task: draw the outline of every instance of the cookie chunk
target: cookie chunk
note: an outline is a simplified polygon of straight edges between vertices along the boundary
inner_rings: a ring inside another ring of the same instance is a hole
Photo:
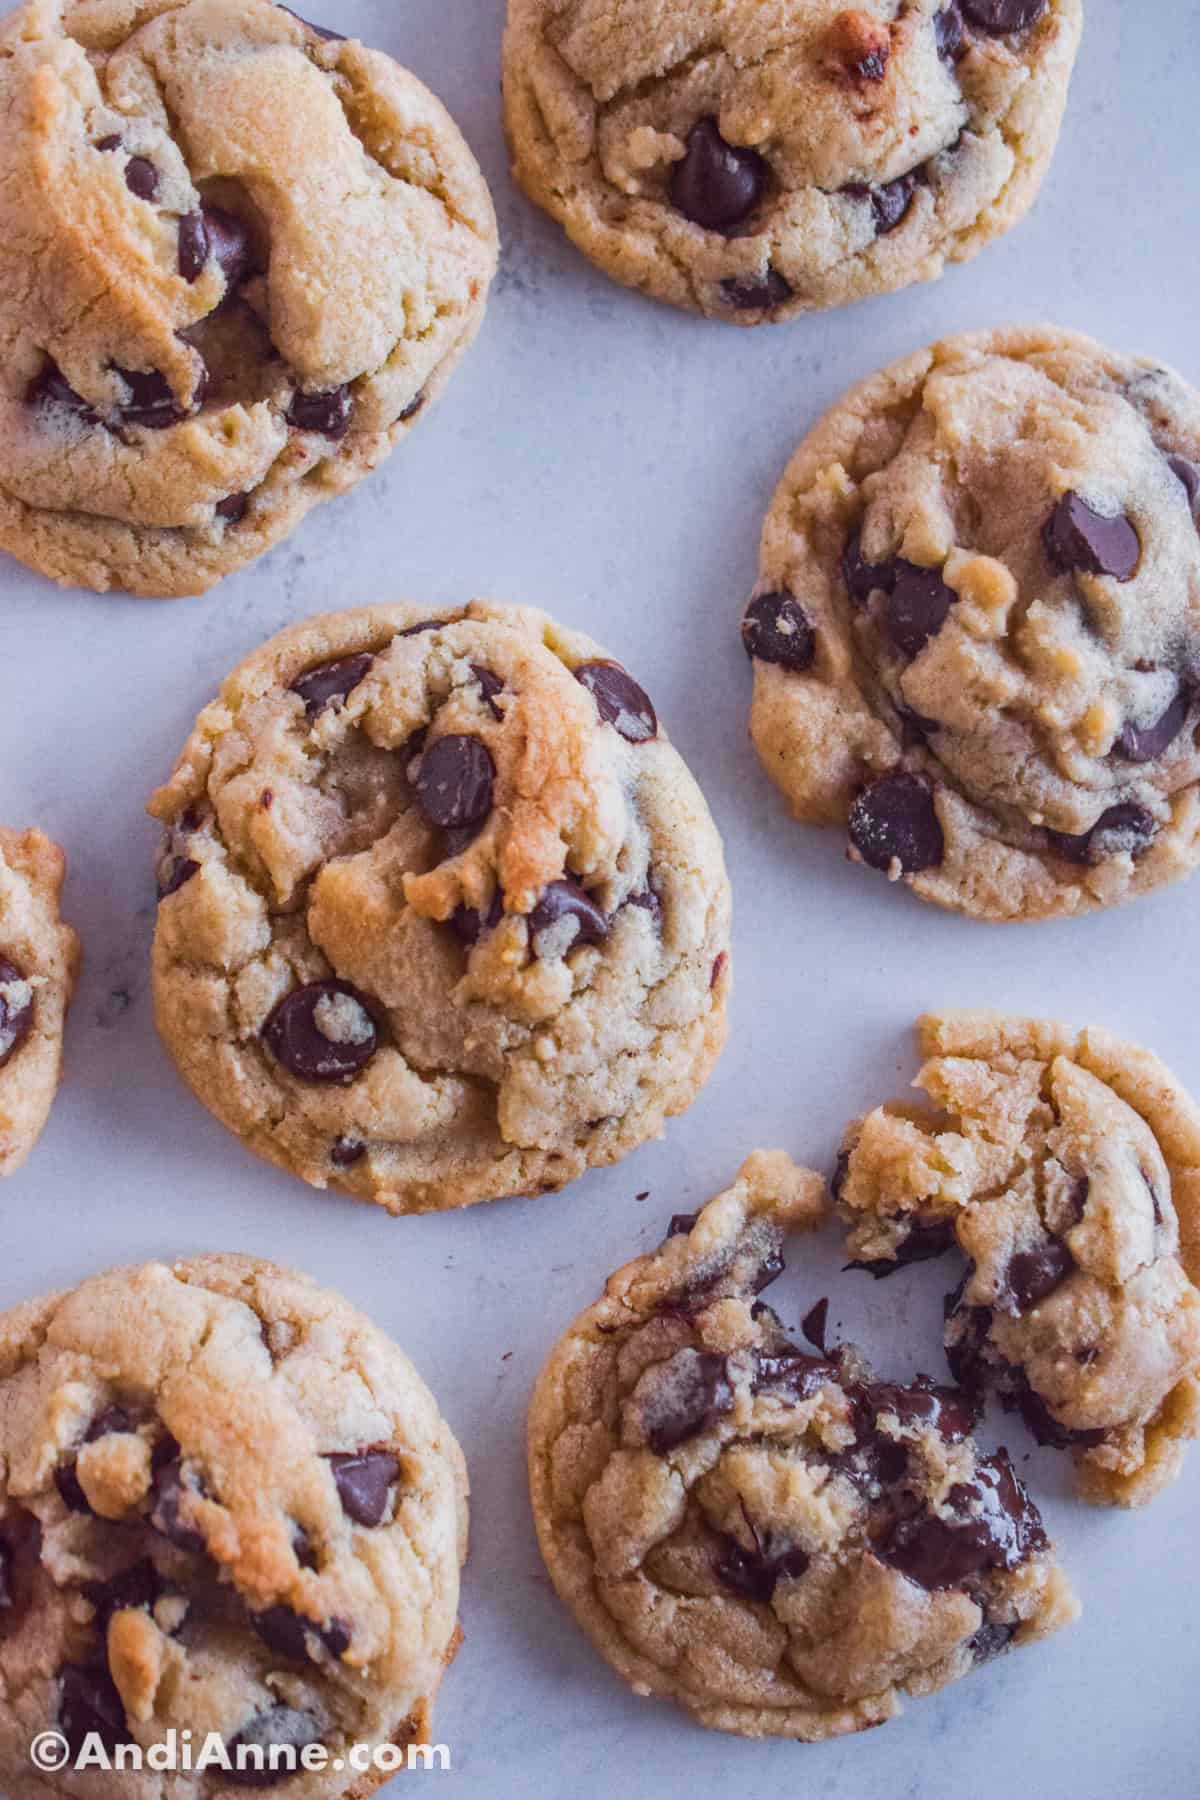
[[[382,606],[318,618],[276,637],[235,672],[200,718],[172,778],[150,805],[168,829],[160,857],[154,976],[158,1028],[194,1093],[251,1148],[319,1187],[334,1186],[406,1213],[556,1189],[588,1168],[617,1161],[690,1105],[723,1044],[729,984],[730,895],[719,836],[693,779],[665,736],[646,691],[591,641],[532,610],[475,602],[462,609]]]
[[[835,0],[681,0],[510,0],[505,52],[505,112],[515,175],[532,199],[561,223],[577,246],[611,276],[669,303],[742,325],[787,318],[939,277],[947,263],[965,261],[1022,217],[1036,196],[1056,143],[1081,30],[1082,0],[866,0],[850,8]]]
[[[66,861],[59,847],[38,830],[19,832],[0,826],[0,1178],[11,1174],[25,1162],[44,1127],[61,1078],[65,1019],[77,976],[80,955],[77,934],[60,918],[59,907]]]
[[[286,536],[313,505],[346,489],[376,466],[433,401],[479,326],[498,251],[490,196],[476,163],[448,114],[420,83],[385,55],[311,26],[271,0],[33,0],[0,24],[0,103],[6,123],[0,157],[0,546],[61,583],[166,596],[200,593]]]
[[[676,1217],[662,1246],[609,1277],[603,1298],[581,1315],[554,1349],[537,1383],[529,1423],[530,1480],[540,1546],[557,1591],[607,1661],[639,1694],[671,1697],[707,1726],[743,1735],[819,1740],[880,1724],[899,1711],[899,1695],[930,1693],[1007,1648],[1043,1637],[1076,1616],[1071,1589],[1056,1565],[1039,1515],[1004,1451],[985,1457],[971,1441],[974,1407],[967,1395],[923,1378],[908,1386],[878,1381],[855,1349],[801,1349],[758,1295],[782,1272],[785,1232],[815,1228],[825,1217],[824,1182],[777,1151],[750,1156],[732,1187],[696,1215]]]
[[[890,1104],[871,1113],[847,1132],[835,1184],[853,1258],[877,1276],[956,1247],[967,1259],[967,1271],[946,1305],[946,1352],[954,1377],[974,1391],[990,1384],[1041,1443],[1071,1449],[1083,1498],[1129,1506],[1146,1502],[1178,1474],[1185,1442],[1200,1431],[1200,1191],[1200,1110],[1157,1058],[1093,1027],[1077,1034],[1056,1023],[969,1012],[926,1016],[917,1027],[924,1063],[916,1082],[935,1110]]]
[[[27,1748],[39,1731],[60,1730],[77,1754],[88,1733],[145,1749],[190,1731],[196,1753],[211,1736],[234,1756],[238,1745],[324,1746],[332,1759],[351,1746],[428,1741],[432,1698],[457,1642],[458,1572],[466,1550],[467,1482],[461,1451],[410,1361],[348,1302],[301,1276],[248,1257],[211,1255],[176,1264],[118,1270],[7,1314],[0,1324],[0,1675],[0,1784],[12,1800],[90,1792],[107,1799],[156,1800],[163,1778],[153,1773],[33,1775]],[[289,1777],[285,1791],[300,1800],[367,1794],[378,1781],[333,1768]],[[264,1773],[176,1775],[170,1785],[181,1798],[277,1783]]]
[[[1200,396],[1166,369],[1052,328],[1015,328],[952,338],[891,367],[854,388],[812,431],[789,466],[765,524],[759,584],[742,627],[755,672],[751,732],[763,765],[803,822],[847,824],[852,857],[940,905],[998,921],[1080,913],[1131,899],[1193,870],[1200,854]]]

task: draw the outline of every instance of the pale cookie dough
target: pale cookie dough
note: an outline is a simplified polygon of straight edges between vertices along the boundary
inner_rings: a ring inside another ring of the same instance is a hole
[[[0,1178],[11,1174],[25,1162],[42,1131],[61,1080],[64,1024],[78,972],[80,953],[78,936],[60,917],[59,907],[66,861],[59,847],[38,830],[20,832],[0,826]]]
[[[1179,1474],[1185,1442],[1200,1431],[1200,1252],[1200,1109],[1157,1058],[1093,1027],[1076,1034],[1053,1022],[953,1011],[921,1019],[917,1036],[925,1063],[915,1082],[931,1106],[887,1105],[859,1120],[846,1134],[834,1188],[854,1259],[877,1276],[956,1247],[967,1259],[967,1272],[947,1302],[946,1353],[955,1378],[975,1391],[992,1384],[1040,1442],[1073,1449],[1079,1491],[1087,1500],[1131,1506],[1145,1503]]]
[[[476,602],[460,609],[401,604],[328,615],[282,633],[246,661],[202,714],[171,779],[150,805],[168,831],[159,861],[160,905],[153,960],[157,1025],[193,1092],[252,1149],[319,1187],[334,1186],[403,1213],[436,1210],[508,1195],[547,1192],[634,1149],[692,1103],[725,1039],[731,901],[720,839],[698,787],[660,727],[646,692],[589,639],[559,627],[540,611]]]
[[[967,1396],[921,1378],[910,1387],[878,1381],[853,1347],[830,1350],[806,1319],[821,1354],[799,1349],[758,1294],[782,1272],[785,1233],[816,1228],[826,1215],[824,1182],[779,1152],[756,1152],[730,1189],[695,1215],[675,1217],[663,1245],[610,1276],[603,1298],[581,1315],[552,1351],[536,1385],[529,1421],[529,1470],[539,1544],[558,1593],[603,1656],[638,1694],[672,1697],[705,1725],[742,1735],[819,1740],[880,1724],[898,1712],[900,1695],[932,1692],[1012,1645],[1028,1644],[1070,1621],[1078,1611],[1036,1511],[1004,1451],[984,1457],[970,1438],[975,1408]]]
[[[431,1700],[456,1645],[459,1571],[467,1546],[467,1479],[461,1450],[408,1358],[347,1301],[302,1276],[249,1257],[215,1255],[115,1271],[8,1313],[0,1323],[0,1786],[9,1800],[43,1800],[47,1794],[111,1800],[192,1800],[277,1784],[293,1800],[358,1800],[380,1783],[353,1770],[227,1774],[82,1771],[35,1775],[28,1746],[41,1731],[60,1730],[76,1753],[88,1734],[146,1749],[190,1730],[193,1744],[324,1746],[332,1759],[353,1746],[429,1742]]]
[[[765,523],[759,584],[742,626],[755,674],[751,732],[764,767],[804,823],[848,825],[852,856],[938,904],[989,920],[1019,920],[1081,913],[1132,899],[1193,870],[1200,854],[1200,395],[1168,370],[1050,327],[1014,328],[944,340],[853,388],[811,432],[788,467]]]
[[[33,0],[0,24],[0,343],[0,546],[58,582],[162,597],[202,592],[286,536],[313,505],[348,488],[378,465],[432,402],[479,327],[498,250],[489,190],[467,146],[438,100],[388,56],[311,25],[269,0]]]
[[[532,199],[562,224],[575,244],[612,277],[669,303],[742,325],[779,320],[936,278],[1018,222],[1036,197],[1056,144],[1082,25],[1082,0],[863,0],[853,8],[833,0],[511,0],[503,63],[506,119],[515,176]]]

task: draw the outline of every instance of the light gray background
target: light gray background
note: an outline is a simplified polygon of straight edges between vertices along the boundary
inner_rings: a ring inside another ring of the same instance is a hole
[[[829,1166],[844,1119],[912,1078],[911,1019],[930,1004],[991,1004],[1104,1023],[1150,1045],[1198,1086],[1195,881],[1107,918],[992,928],[944,916],[843,860],[840,837],[790,825],[746,743],[749,672],[736,631],[754,577],[759,520],[788,454],[819,412],[858,376],[934,337],[969,327],[1046,317],[1200,374],[1195,133],[1200,14],[1195,3],[1092,1],[1062,143],[1038,209],[1016,232],[941,284],[783,327],[744,332],[672,313],[607,283],[517,194],[509,180],[497,108],[502,0],[306,0],[309,15],[380,44],[428,81],[459,120],[493,183],[504,241],[503,263],[482,337],[438,408],[376,477],[310,518],[289,543],[206,598],[163,603],[60,592],[6,562],[0,570],[0,819],[47,828],[70,852],[67,913],[83,934],[87,960],[68,1035],[68,1079],[33,1161],[3,1189],[2,1305],[117,1262],[227,1247],[295,1262],[359,1302],[413,1354],[463,1441],[474,1478],[474,1543],[464,1585],[465,1646],[445,1684],[435,1734],[451,1748],[462,1800],[555,1794],[795,1796],[1007,1800],[1022,1792],[1133,1800],[1193,1792],[1200,1741],[1195,1593],[1200,1451],[1178,1486],[1142,1515],[1099,1514],[1070,1502],[1061,1458],[1038,1452],[1027,1465],[1086,1605],[1083,1623],[1045,1646],[1006,1659],[863,1738],[817,1748],[727,1740],[623,1691],[556,1602],[539,1562],[528,1513],[521,1434],[528,1389],[551,1340],[617,1265],[721,1186],[752,1147],[775,1144]],[[735,996],[730,1044],[714,1081],[665,1141],[557,1196],[408,1222],[309,1189],[249,1157],[185,1092],[155,1041],[147,985],[153,831],[141,807],[226,670],[274,630],[313,611],[402,595],[457,602],[479,593],[534,602],[601,638],[645,683],[723,827],[736,898]],[[832,1241],[794,1264],[772,1295],[791,1321],[820,1293],[887,1368],[940,1367],[936,1270],[876,1285],[838,1272]],[[995,1421],[1018,1459],[1031,1449],[1017,1424]]]

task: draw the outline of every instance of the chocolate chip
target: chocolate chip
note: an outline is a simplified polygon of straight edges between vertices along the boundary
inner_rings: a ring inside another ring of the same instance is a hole
[[[643,1412],[643,1423],[647,1442],[656,1454],[663,1455],[684,1441],[713,1426],[719,1418],[732,1409],[734,1397],[726,1356],[717,1353],[684,1349],[660,1367],[664,1385],[647,1399]]]
[[[1075,1260],[1067,1246],[1055,1238],[1034,1250],[1017,1252],[1010,1259],[1006,1273],[1006,1285],[1009,1296],[1018,1314],[1027,1312],[1059,1287],[1076,1268]]]
[[[912,1384],[873,1383],[858,1390],[859,1396],[875,1418],[882,1413],[893,1413],[902,1425],[934,1429],[948,1442],[959,1442],[970,1434],[978,1420],[979,1403],[977,1398],[958,1389],[937,1385],[929,1377],[920,1376]]]
[[[635,893],[630,894],[624,905],[636,907],[650,914],[656,928],[661,925],[662,911],[662,901],[653,886],[647,884],[647,887]],[[649,870],[646,881],[650,880]]]
[[[205,205],[202,209],[207,245],[207,254],[215,260],[225,279],[227,298],[249,272],[253,264],[253,254],[249,233],[243,222],[235,215],[223,209]]]
[[[448,922],[452,930],[462,943],[469,948],[474,946],[482,936],[496,927],[504,916],[502,893],[497,887],[487,908],[484,912],[461,903],[453,912]]]
[[[859,604],[865,604],[877,589],[889,594],[895,586],[897,563],[870,564],[863,558],[861,548],[861,530],[855,529],[847,539],[842,553],[842,573],[851,599]]]
[[[114,1404],[104,1409],[93,1422],[86,1435],[86,1442],[90,1443],[111,1435],[129,1433],[133,1428],[133,1422],[129,1413],[124,1407]]]
[[[781,1578],[798,1579],[806,1572],[810,1560],[802,1550],[794,1546],[772,1556],[763,1550],[747,1551],[735,1540],[729,1539],[715,1569],[716,1576],[723,1584],[753,1600],[769,1604]]]
[[[968,1641],[966,1648],[977,1666],[991,1660],[1003,1653],[1011,1644],[1018,1627],[1014,1624],[995,1622],[986,1622]]]
[[[25,978],[20,969],[8,959],[0,957],[0,1069],[4,1068],[24,1043],[33,1025],[35,1013],[35,1002],[32,988],[21,1001],[5,993],[5,988],[12,984],[24,983]]]
[[[1130,853],[1135,859],[1147,849],[1158,831],[1157,823],[1150,811],[1135,803],[1127,802],[1118,804],[1106,810],[1089,832],[1077,836],[1053,831],[1046,832],[1052,847],[1066,859],[1081,865],[1096,865],[1111,856]]]
[[[77,1476],[75,1460],[57,1469],[55,1476],[55,1486],[64,1504],[70,1511],[81,1514],[92,1514],[92,1509]]]
[[[84,1591],[96,1610],[98,1631],[102,1637],[106,1635],[109,1623],[115,1614],[124,1610],[140,1610],[151,1611],[165,1590],[165,1583],[152,1562],[147,1557],[106,1582],[89,1584]]]
[[[987,1307],[960,1308],[958,1303],[969,1276],[969,1271],[956,1293],[948,1297],[945,1306],[947,1325],[945,1352],[948,1365],[955,1380],[962,1387],[974,1393],[982,1387],[988,1368],[985,1349],[993,1318],[992,1309]]]
[[[495,767],[491,754],[482,739],[474,735],[455,734],[440,738],[423,754],[414,785],[421,810],[430,823],[446,829],[457,829],[481,825],[492,809]]]
[[[951,0],[949,4],[936,14],[933,21],[937,54],[943,61],[952,62],[957,60],[963,49],[964,23],[958,0]]]
[[[805,612],[795,599],[786,593],[775,592],[757,596],[749,604],[742,625],[742,638],[747,654],[753,659],[780,666],[796,672],[803,672],[811,666],[815,656],[815,631]]]
[[[98,140],[95,147],[99,152],[110,153],[115,151],[121,147],[123,140],[119,133],[111,133]]]
[[[184,1496],[200,1491],[184,1481],[181,1461],[177,1458],[164,1464],[156,1473],[153,1484],[154,1503],[150,1515],[150,1522],[153,1528],[178,1548],[192,1554],[202,1554],[206,1548],[205,1539],[199,1530],[185,1521],[181,1514],[181,1502]]]
[[[378,1450],[365,1450],[355,1453],[337,1453],[327,1457],[344,1512],[357,1523],[368,1528],[376,1527],[382,1522],[387,1508],[390,1491],[400,1475],[400,1462],[392,1453]]]
[[[295,19],[318,38],[324,41],[337,42],[347,41],[344,35],[328,28],[316,25],[304,18],[289,7],[280,4],[279,9]]]
[[[1181,685],[1173,700],[1155,722],[1146,726],[1139,726],[1127,721],[1114,744],[1114,753],[1124,760],[1139,764],[1155,760],[1176,740],[1187,721],[1193,703],[1193,695],[1189,687]]]
[[[970,22],[991,35],[1001,35],[1025,29],[1036,21],[1045,10],[1047,0],[961,0],[963,10]]]
[[[75,415],[85,426],[94,427],[100,424],[99,414],[70,386],[53,360],[47,359],[40,374],[31,382],[26,394],[27,403],[34,406],[49,405],[63,408]]]
[[[900,559],[895,566],[895,583],[889,598],[886,617],[889,634],[897,649],[907,658],[914,659],[941,629],[958,597],[944,582],[938,570],[918,566]]]
[[[349,430],[353,405],[351,390],[347,384],[330,390],[307,392],[299,389],[294,395],[286,416],[288,423],[298,429],[322,435],[333,441],[340,441]]]
[[[124,179],[129,190],[137,197],[149,202],[157,197],[160,185],[159,171],[149,159],[139,156],[131,156],[127,162],[124,173]]]
[[[319,664],[290,683],[289,691],[301,697],[309,718],[315,718],[335,701],[343,701],[370,673],[374,660],[373,654],[363,653]]]
[[[778,1352],[756,1352],[752,1389],[755,1394],[775,1394],[796,1402],[810,1398],[827,1382],[836,1378],[837,1367],[829,1358],[812,1356],[793,1346]]]
[[[367,1152],[367,1145],[360,1140],[346,1137],[338,1137],[330,1148],[330,1163],[338,1169],[346,1169],[354,1166],[364,1158]]]
[[[804,1336],[824,1356],[827,1350],[826,1335],[829,1302],[827,1297],[818,1300],[801,1321],[801,1329]]]
[[[902,873],[910,874],[942,864],[946,844],[929,784],[914,775],[901,773],[879,778],[859,794],[851,809],[848,824],[850,840],[862,860],[870,867],[889,873],[893,861],[898,860]]]
[[[214,510],[216,515],[231,525],[241,522],[247,512],[250,498],[249,492],[238,492],[227,496],[216,504]]]
[[[203,210],[196,210],[181,216],[178,228],[177,265],[180,276],[189,283],[194,283],[199,277],[208,259],[209,251],[209,240]]]
[[[192,858],[184,857],[176,857],[164,866],[157,885],[157,898],[160,903],[176,892],[199,872],[200,864]]]
[[[1002,1450],[978,1463],[974,1482],[952,1486],[946,1500],[952,1516],[947,1518],[928,1513],[899,1521],[877,1551],[881,1559],[929,1591],[959,1586],[990,1569],[1013,1570],[1048,1544],[1036,1506],[1015,1474],[1006,1452]]]
[[[611,725],[630,743],[638,744],[653,740],[658,735],[658,719],[654,708],[646,693],[621,665],[609,660],[598,660],[578,666],[574,671],[575,677],[593,697],[602,720]]]
[[[279,1704],[253,1717],[226,1746],[230,1766],[221,1779],[234,1787],[265,1788],[280,1784],[298,1773],[300,1752],[321,1742],[321,1731],[311,1714]],[[281,1751],[291,1754],[272,1754]]]
[[[730,145],[721,134],[715,117],[701,118],[689,133],[685,157],[673,167],[669,183],[670,202],[687,218],[707,230],[726,233],[743,221],[759,202],[768,184],[769,170],[763,157],[752,149]]]
[[[504,681],[485,667],[477,664],[471,664],[471,671],[481,690],[483,698],[495,719],[502,720],[504,716],[503,711],[496,704],[496,699],[504,690]]]
[[[762,276],[736,276],[723,279],[720,284],[722,296],[734,310],[766,310],[782,305],[793,297],[794,291],[788,280],[774,268],[769,267]]]
[[[108,1752],[113,1752],[129,1738],[124,1706],[114,1682],[106,1670],[67,1664],[59,1671],[60,1693],[57,1725],[70,1748],[72,1760],[77,1760],[83,1751],[88,1737],[95,1734]]]
[[[183,419],[189,410],[179,403],[165,376],[159,371],[136,371],[115,366],[115,370],[129,389],[130,397],[121,408],[121,417],[126,423],[152,430],[166,429]]]
[[[599,944],[608,937],[609,919],[580,885],[568,878],[550,884],[544,888],[529,918],[528,924],[530,943],[535,956],[552,955],[562,956],[582,943]],[[564,920],[573,923],[574,929],[569,936],[561,927]],[[553,943],[545,936],[553,931]]]
[[[671,1216],[666,1234],[668,1239],[673,1237],[690,1233],[699,1217],[698,1211],[691,1213],[679,1213]]]
[[[842,190],[855,199],[870,199],[873,211],[877,235],[887,235],[901,223],[908,212],[917,183],[916,174],[909,172],[881,186],[867,187],[855,184]]]
[[[1125,514],[1105,515],[1090,507],[1077,492],[1070,490],[1064,494],[1043,528],[1043,540],[1047,556],[1053,567],[1060,572],[1080,571],[1110,576],[1122,583],[1129,581],[1137,570],[1141,555],[1141,544],[1133,524]]]
[[[1006,1376],[1000,1391],[1002,1403],[1007,1411],[1018,1413],[1039,1447],[1091,1449],[1103,1442],[1108,1434],[1102,1429],[1078,1430],[1066,1426],[1051,1413],[1046,1403],[1031,1385],[1022,1371],[1012,1370]]]
[[[1180,455],[1168,455],[1167,460],[1168,466],[1184,487],[1189,505],[1195,513],[1200,495],[1200,465]]]
[[[258,1636],[279,1655],[297,1661],[317,1660],[314,1645],[317,1641],[336,1659],[340,1659],[353,1641],[351,1628],[344,1622],[335,1618],[326,1626],[319,1626],[283,1604],[252,1614],[251,1622]]]
[[[418,416],[427,403],[427,396],[422,389],[415,397],[401,412],[398,416],[398,423],[409,423]]]
[[[379,1047],[379,1033],[367,1001],[349,982],[330,979],[304,985],[286,996],[275,1007],[262,1028],[262,1038],[273,1055],[295,1078],[314,1083],[351,1082],[371,1061]],[[327,1014],[324,1024],[317,1017],[322,1010]],[[325,1027],[330,1027],[339,1035],[329,1035]]]

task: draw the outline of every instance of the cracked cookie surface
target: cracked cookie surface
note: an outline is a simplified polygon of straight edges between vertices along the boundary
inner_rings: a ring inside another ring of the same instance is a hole
[[[609,1277],[603,1298],[580,1316],[552,1352],[537,1382],[529,1419],[529,1470],[539,1544],[558,1593],[603,1656],[639,1694],[672,1697],[705,1725],[738,1734],[816,1740],[868,1728],[895,1715],[901,1693],[930,1693],[1010,1647],[1032,1642],[1073,1619],[1077,1609],[1034,1506],[1003,1451],[987,1457],[973,1445],[974,1407],[963,1393],[920,1378],[910,1386],[878,1381],[854,1348],[802,1350],[758,1295],[782,1270],[785,1233],[813,1230],[825,1220],[825,1183],[778,1152],[756,1152],[731,1187],[697,1214],[674,1218],[664,1244]]]
[[[992,1385],[1041,1443],[1073,1450],[1079,1492],[1090,1501],[1134,1506],[1148,1501],[1179,1473],[1185,1443],[1200,1430],[1200,1156],[1200,1110],[1158,1058],[1094,1027],[1077,1034],[1054,1022],[969,1012],[927,1016],[918,1023],[919,1048],[926,1060],[915,1082],[931,1105],[887,1105],[854,1124],[846,1135],[835,1186],[852,1256],[877,1276],[956,1247],[968,1261],[963,1280],[947,1300],[946,1351],[954,1377],[975,1390]]]
[[[151,810],[168,828],[159,863],[160,904],[153,960],[157,1025],[195,1094],[251,1148],[320,1187],[333,1186],[406,1213],[558,1188],[588,1168],[617,1161],[692,1103],[724,1042],[731,904],[720,839],[697,785],[664,734],[647,693],[590,640],[529,609],[475,602],[464,608],[380,606],[317,618],[277,636],[239,668],[205,712]]]
[[[166,596],[201,592],[287,535],[310,508],[367,475],[420,418],[479,328],[498,248],[488,187],[453,121],[423,85],[384,54],[312,27],[271,0],[33,0],[0,24],[0,98],[7,126],[0,161],[0,546],[61,583]]]
[[[1200,396],[1169,370],[1051,327],[1012,328],[949,339],[894,365],[851,390],[807,436],[782,479],[764,526],[759,582],[742,627],[755,672],[751,732],[763,766],[804,823],[846,823],[853,857],[941,905],[992,920],[1079,914],[1132,899],[1193,870],[1200,851]]]
[[[830,0],[510,0],[505,47],[506,121],[515,175],[532,199],[561,223],[579,248],[614,278],[672,304],[742,325],[782,319],[935,278],[1017,222],[1035,199],[1057,140],[1082,22],[1081,0],[873,0],[849,8]]]
[[[80,961],[78,935],[61,920],[59,908],[66,861],[59,847],[37,829],[20,832],[0,826],[0,1179],[22,1166],[41,1134],[60,1083],[63,1057],[63,1031]]]
[[[107,1800],[157,1800],[165,1781],[151,1770],[34,1775],[28,1745],[40,1731],[59,1729],[76,1751],[91,1731],[106,1744],[153,1745],[190,1729],[196,1754],[212,1733],[222,1744],[324,1745],[333,1756],[351,1746],[428,1741],[431,1699],[457,1642],[458,1572],[466,1550],[467,1482],[461,1451],[408,1358],[346,1300],[299,1275],[249,1257],[215,1255],[115,1271],[9,1312],[0,1323],[0,1783],[13,1800],[88,1794]],[[360,1797],[378,1783],[331,1769],[290,1775],[281,1790],[297,1798]],[[214,1770],[173,1776],[166,1785],[182,1800],[280,1784],[267,1775],[239,1780]]]

